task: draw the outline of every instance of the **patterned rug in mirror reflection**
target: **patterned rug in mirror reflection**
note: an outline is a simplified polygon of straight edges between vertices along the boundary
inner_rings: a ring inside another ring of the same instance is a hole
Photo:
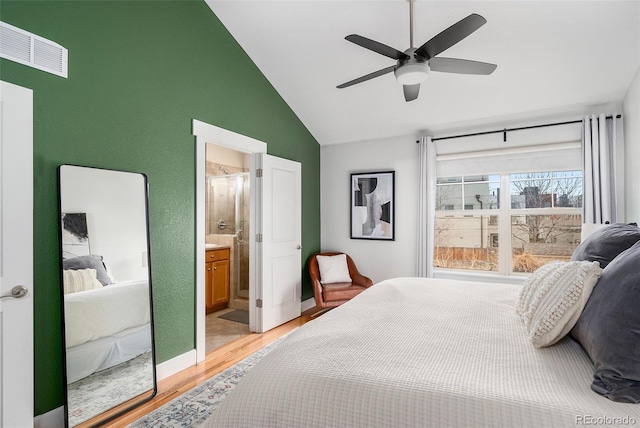
[[[108,410],[117,405],[153,388],[152,379],[148,376],[151,371],[151,351],[111,368],[100,371],[68,385],[69,426],[74,426]]]

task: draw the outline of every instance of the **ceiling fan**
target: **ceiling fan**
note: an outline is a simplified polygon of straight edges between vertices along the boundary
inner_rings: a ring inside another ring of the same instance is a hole
[[[489,75],[496,69],[497,65],[493,64],[469,60],[453,58],[436,57],[442,52],[454,45],[474,32],[487,22],[485,18],[477,14],[472,14],[452,25],[435,36],[418,48],[414,48],[413,37],[413,0],[409,0],[410,4],[410,47],[403,52],[378,42],[356,34],[347,35],[344,39],[380,54],[396,60],[396,64],[368,74],[337,86],[341,89],[378,77],[393,71],[397,81],[403,85],[404,97],[407,102],[417,99],[420,87],[420,83],[426,80],[430,71],[462,74]]]

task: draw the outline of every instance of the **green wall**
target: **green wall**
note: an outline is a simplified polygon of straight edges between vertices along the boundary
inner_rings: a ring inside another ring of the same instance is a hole
[[[59,264],[56,167],[65,163],[141,172],[148,175],[150,187],[151,256],[158,363],[195,348],[195,237],[195,139],[190,132],[193,118],[267,142],[269,154],[302,162],[303,189],[303,260],[320,249],[320,149],[316,141],[203,1],[0,1],[0,20],[59,43],[69,50],[69,75],[67,79],[0,59],[0,79],[34,90],[34,267],[35,413],[40,415],[63,404],[59,282]],[[303,275],[303,299],[313,297],[306,270]]]

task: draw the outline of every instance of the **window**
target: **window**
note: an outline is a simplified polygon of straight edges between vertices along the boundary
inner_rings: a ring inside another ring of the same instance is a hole
[[[436,189],[436,210],[466,210],[499,209],[499,199],[500,175],[492,175],[490,176],[474,176],[438,178]]]
[[[568,172],[556,172],[521,174],[510,174],[510,183],[511,203],[512,209],[533,208],[582,207],[582,173],[579,171],[570,171]]]
[[[466,214],[462,215],[436,216],[435,223],[434,267],[488,271],[498,271],[498,256],[497,247],[493,246],[490,240],[492,235],[496,235],[493,241],[497,241],[497,226],[489,227],[488,222],[490,216],[484,215],[471,215]]]
[[[580,243],[582,195],[582,171],[552,171],[545,172],[452,177],[438,178],[436,186],[436,203],[434,267],[493,272],[508,275],[514,273],[528,273],[547,263],[557,260],[569,260],[575,248]],[[508,200],[504,205],[500,200]]]

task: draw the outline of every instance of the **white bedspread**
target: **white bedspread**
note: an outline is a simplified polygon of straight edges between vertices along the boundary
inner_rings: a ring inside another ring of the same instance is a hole
[[[380,282],[347,303],[306,324],[295,331],[255,366],[220,405],[205,425],[211,427],[534,427],[604,425],[640,424],[640,405],[614,403],[591,391],[592,364],[580,345],[568,338],[549,348],[536,349],[528,341],[526,332],[514,309],[520,286],[514,285],[411,278],[399,278]]]
[[[144,281],[126,283],[112,284],[99,289],[84,291],[65,295],[65,333],[66,347],[69,348],[104,337],[117,335],[133,327],[142,326],[150,322],[149,298],[148,283]]]

